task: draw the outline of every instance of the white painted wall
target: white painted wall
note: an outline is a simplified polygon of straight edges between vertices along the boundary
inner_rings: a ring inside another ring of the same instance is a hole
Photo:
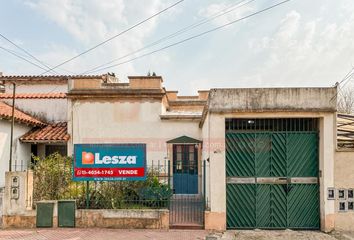
[[[31,127],[21,124],[15,123],[14,132],[13,156],[12,169],[13,171],[18,170],[16,171],[21,171],[27,169],[28,164],[30,161],[30,157],[31,151],[30,144],[21,143],[18,138],[20,137],[31,129]],[[6,120],[0,120],[0,180],[0,187],[4,187],[5,181],[5,172],[8,171],[9,163],[10,149],[10,142],[11,122]]]
[[[202,150],[202,160],[206,160],[205,178],[204,178],[206,183],[205,192],[206,190],[205,195],[207,203],[207,207],[210,208],[210,197],[211,199],[210,192],[210,185],[211,187],[210,180],[210,155],[212,143],[209,138],[209,132],[210,134],[209,128],[210,124],[209,123],[210,118],[208,113],[205,119],[204,124],[202,128],[202,139],[203,143]]]
[[[18,84],[16,86],[16,93],[55,93],[62,92],[67,93],[68,91],[68,87],[67,83],[63,83],[57,84],[59,83],[47,84],[39,84],[32,83],[34,84],[22,84],[24,85]],[[5,87],[5,93],[11,93],[13,92],[12,85],[10,84],[6,84]]]
[[[67,121],[67,99],[16,99],[15,104],[16,108],[25,112],[30,115],[49,123]],[[12,99],[4,99],[3,101],[8,104],[12,106]]]
[[[69,131],[71,135],[71,142],[68,146],[69,155],[72,155],[72,143],[147,143],[147,157],[148,165],[152,161],[163,161],[168,157],[166,141],[184,135],[201,140],[201,130],[199,127],[199,121],[177,121],[167,120],[161,121],[160,116],[162,109],[160,101],[119,101],[92,101],[76,100],[73,105],[69,104],[73,108],[72,116],[70,116]]]
[[[25,112],[46,122],[51,123],[67,121],[67,99],[16,99],[15,103],[15,107]],[[68,87],[66,83],[57,84],[59,83],[55,83],[51,84],[26,84],[24,85],[18,84],[16,88],[16,93],[56,93],[60,92],[63,93],[67,93]],[[5,93],[13,93],[12,86],[13,85],[7,84],[5,86]],[[12,99],[3,99],[2,101],[6,102],[7,104],[12,105]]]

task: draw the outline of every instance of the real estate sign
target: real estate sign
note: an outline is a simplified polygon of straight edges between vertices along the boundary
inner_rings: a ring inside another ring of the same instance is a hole
[[[74,162],[73,181],[105,181],[134,180],[144,180],[146,177],[146,144],[74,144]]]

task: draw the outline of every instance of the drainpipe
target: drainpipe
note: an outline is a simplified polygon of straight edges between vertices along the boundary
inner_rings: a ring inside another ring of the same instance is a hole
[[[13,151],[12,153],[13,147],[13,139],[14,123],[14,118],[15,102],[16,85],[13,81],[13,90],[12,105],[12,109],[11,124],[11,128],[10,145],[10,153],[9,168],[9,172],[13,171],[12,170],[12,161]]]

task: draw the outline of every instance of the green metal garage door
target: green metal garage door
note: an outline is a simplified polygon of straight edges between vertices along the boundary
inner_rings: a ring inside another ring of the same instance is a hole
[[[277,128],[268,123],[264,130],[250,129],[234,130],[226,130],[226,165],[227,187],[227,228],[255,228],[278,229],[290,228],[295,229],[319,229],[319,196],[318,173],[318,132],[312,127],[304,128],[300,123],[298,127],[283,127]],[[285,122],[294,120],[281,120]]]

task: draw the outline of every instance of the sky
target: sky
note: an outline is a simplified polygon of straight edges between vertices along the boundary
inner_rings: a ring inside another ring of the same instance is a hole
[[[341,81],[354,65],[354,0],[293,0],[265,12],[237,22],[226,27],[130,62],[126,61],[161,48],[211,29],[236,20],[282,1],[280,0],[255,0],[251,1],[231,0],[186,0],[145,23],[55,70],[59,74],[81,74],[98,66],[129,54],[115,63],[127,62],[118,66],[91,73],[98,74],[114,72],[121,82],[126,82],[129,75],[146,75],[150,71],[162,76],[167,90],[178,90],[180,95],[195,95],[197,91],[213,88],[260,87],[327,87]],[[177,0],[108,0],[0,0],[0,33],[5,36],[49,66],[54,66],[115,35],[161,10],[177,2]],[[0,49],[0,71],[5,75],[35,75],[45,71]],[[208,19],[206,23],[137,53],[132,52],[188,26]],[[36,62],[5,40],[0,38],[0,46],[30,60]],[[226,9],[233,11],[216,18],[210,19]]]

